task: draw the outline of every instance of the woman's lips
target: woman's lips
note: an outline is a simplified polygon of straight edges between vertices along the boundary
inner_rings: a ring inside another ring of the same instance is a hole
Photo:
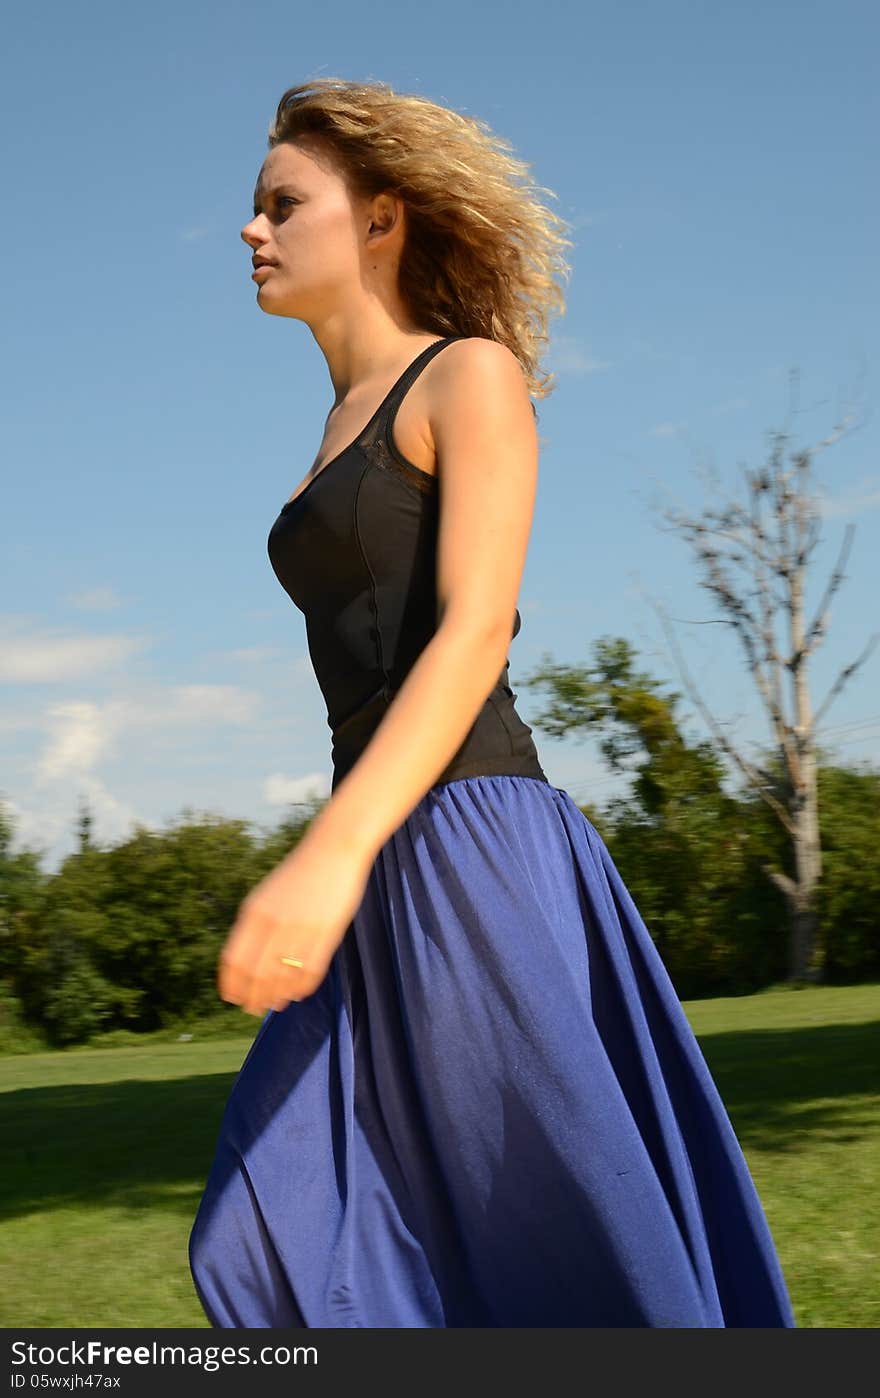
[[[252,274],[252,279],[255,279],[262,274],[271,270],[272,270],[273,264],[261,264],[257,266]]]

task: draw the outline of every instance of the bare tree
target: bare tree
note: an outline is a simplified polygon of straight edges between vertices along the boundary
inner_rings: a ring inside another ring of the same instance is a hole
[[[810,560],[820,536],[821,506],[810,479],[813,454],[839,440],[851,418],[849,414],[818,447],[790,452],[788,465],[784,459],[788,432],[772,431],[769,464],[752,472],[744,468],[746,501],[733,500],[693,517],[676,508],[664,510],[664,519],[691,545],[701,570],[700,584],[717,600],[723,623],[732,627],[742,644],[747,666],[769,721],[772,736],[773,770],[739,751],[699,693],[689,673],[666,613],[655,603],[688,693],[720,746],[776,816],[791,840],[793,876],[768,863],[764,870],[784,894],[789,912],[788,980],[793,983],[822,980],[822,956],[818,946],[816,896],[822,869],[817,782],[817,727],[835,698],[867,659],[880,634],[875,632],[857,659],[842,669],[814,714],[808,680],[808,662],[827,634],[831,601],[841,584],[855,529],[847,524],[838,558],[812,620],[805,617],[805,584]]]

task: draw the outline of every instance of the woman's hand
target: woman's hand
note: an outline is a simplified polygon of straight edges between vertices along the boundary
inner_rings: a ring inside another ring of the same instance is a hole
[[[291,1000],[300,1000],[314,993],[325,979],[332,959],[362,901],[373,859],[308,830],[294,849],[274,870],[251,890],[241,904],[236,922],[221,952],[218,985],[221,998],[240,1005],[245,1012],[260,1016],[268,1009],[283,1010]],[[303,961],[302,967],[282,964],[282,956]]]

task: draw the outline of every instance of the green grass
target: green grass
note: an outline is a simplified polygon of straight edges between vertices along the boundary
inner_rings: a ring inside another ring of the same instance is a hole
[[[225,1099],[260,1021],[242,1015],[243,1037],[190,1041],[143,1040],[132,1045],[0,1057],[0,1144],[3,1190],[0,1200],[0,1325],[4,1327],[206,1327],[190,1278],[185,1247],[210,1162]],[[800,1327],[874,1327],[880,1324],[878,1181],[880,1177],[880,985],[773,990],[746,997],[684,1003],[744,1150],[772,1230]]]

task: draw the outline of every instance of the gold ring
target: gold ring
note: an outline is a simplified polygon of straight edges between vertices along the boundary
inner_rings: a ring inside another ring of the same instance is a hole
[[[284,964],[301,968],[304,968],[304,962],[298,958],[288,957],[281,957],[280,960]]]

